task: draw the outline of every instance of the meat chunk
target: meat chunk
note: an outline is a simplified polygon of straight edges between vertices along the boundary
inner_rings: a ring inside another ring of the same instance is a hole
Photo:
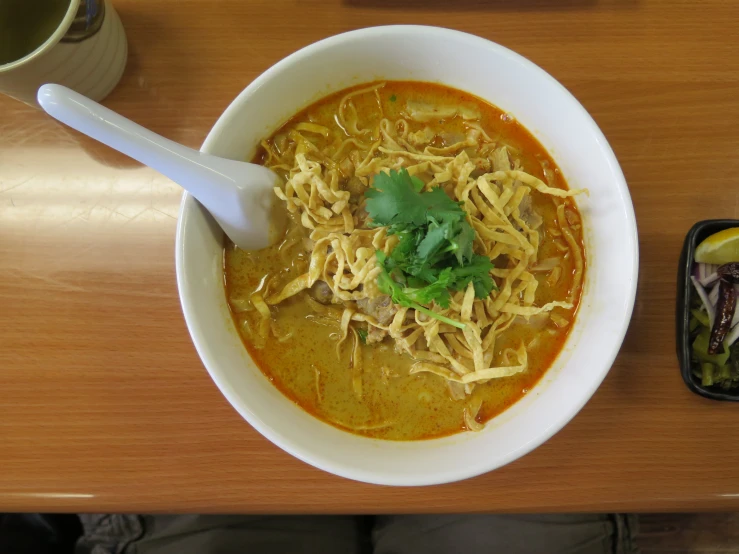
[[[322,304],[330,304],[333,297],[333,293],[330,287],[325,282],[321,280],[317,280],[309,290],[309,294],[318,302]]]
[[[522,199],[519,205],[520,215],[521,219],[532,229],[538,229],[543,223],[543,219],[538,213],[533,210],[532,200],[530,195],[525,195]]]
[[[361,199],[368,188],[356,177],[352,175],[347,181],[344,187],[350,194],[356,200]]]
[[[354,222],[356,228],[363,229],[367,227],[369,220],[369,216],[366,210],[365,206],[365,202],[363,201],[355,212],[354,215]]]
[[[386,330],[370,325],[368,329],[366,340],[366,344],[370,345],[382,342],[388,335],[388,333]]]
[[[384,295],[370,299],[362,299],[357,301],[357,305],[360,310],[367,315],[374,317],[381,325],[389,325],[398,309],[392,302],[389,296]]]

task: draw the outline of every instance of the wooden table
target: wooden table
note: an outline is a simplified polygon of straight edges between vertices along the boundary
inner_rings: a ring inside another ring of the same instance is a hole
[[[214,386],[192,347],[180,310],[174,277],[174,232],[181,190],[164,178],[54,122],[41,113],[6,98],[0,99],[0,510],[266,512],[356,512],[648,510],[738,509],[739,503],[739,406],[702,400],[687,390],[679,376],[674,343],[674,308],[677,259],[685,233],[697,219],[739,217],[739,51],[736,44],[739,3],[733,0],[418,0],[254,0],[250,1],[116,0],[128,36],[131,54],[124,78],[105,104],[174,140],[198,147],[221,111],[255,76],[292,51],[326,36],[361,27],[394,23],[415,23],[446,26],[484,36],[516,50],[547,70],[573,92],[600,124],[618,156],[631,189],[639,225],[642,264],[635,316],[618,360],[600,390],[570,425],[533,453],[499,471],[452,485],[412,489],[387,488],[350,482],[311,468],[271,445],[238,416]]]

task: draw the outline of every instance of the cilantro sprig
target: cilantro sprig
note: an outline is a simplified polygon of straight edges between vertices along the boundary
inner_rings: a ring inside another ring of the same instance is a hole
[[[376,174],[370,189],[365,192],[366,208],[373,226],[386,226],[390,234],[398,235],[400,241],[388,256],[382,251],[376,251],[376,257],[383,271],[378,278],[378,286],[383,293],[390,295],[394,303],[413,308],[461,329],[466,325],[434,312],[426,307],[433,302],[444,308],[449,307],[450,291],[463,290],[472,282],[476,297],[485,299],[496,286],[490,274],[493,265],[487,256],[473,253],[474,231],[467,221],[465,211],[440,188],[423,191],[424,182],[403,170]]]

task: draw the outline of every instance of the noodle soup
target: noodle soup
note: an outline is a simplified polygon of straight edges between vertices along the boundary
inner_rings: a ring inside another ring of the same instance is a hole
[[[398,440],[435,438],[466,430],[475,431],[530,391],[560,352],[577,312],[585,269],[581,222],[572,192],[549,154],[512,116],[472,95],[436,84],[413,82],[374,82],[335,93],[301,111],[264,142],[254,161],[277,171],[283,184],[276,192],[291,214],[285,239],[269,249],[249,253],[227,244],[224,260],[227,293],[232,315],[251,357],[276,387],[309,413],[339,428],[371,437]]]

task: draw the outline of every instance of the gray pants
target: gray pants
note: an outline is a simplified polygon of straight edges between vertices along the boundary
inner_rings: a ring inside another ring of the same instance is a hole
[[[633,554],[637,552],[633,539],[637,522],[631,515],[587,515],[454,515],[353,517],[349,516],[203,516],[195,515],[173,516],[97,515],[82,516],[85,532],[76,549],[76,554],[457,554]]]

